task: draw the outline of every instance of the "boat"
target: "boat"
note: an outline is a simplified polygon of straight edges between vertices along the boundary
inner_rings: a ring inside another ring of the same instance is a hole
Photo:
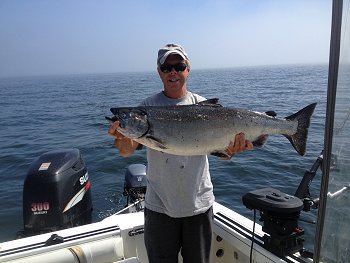
[[[142,164],[131,164],[126,169],[124,185],[124,194],[126,198],[126,204],[125,208],[113,215],[99,222],[90,223],[92,208],[90,190],[90,181],[85,163],[78,149],[61,149],[44,153],[30,165],[24,185],[23,211],[24,215],[24,229],[18,232],[18,239],[0,244],[0,256],[1,262],[141,262],[148,262],[143,240],[143,218],[144,198],[147,189],[146,178],[146,166]],[[217,203],[214,204],[214,227],[212,262],[232,262],[227,259],[235,259],[239,262],[248,262],[249,258],[254,258],[254,262],[279,262],[282,257],[288,262],[300,262],[298,256],[290,255],[303,249],[301,237],[303,233],[302,229],[294,230],[299,227],[297,220],[303,205],[301,199],[282,193],[276,189],[266,188],[248,193],[243,197],[243,201],[249,209],[260,209],[264,214],[266,225],[262,226],[231,210]],[[299,196],[304,193],[304,187],[300,187]],[[281,228],[277,233],[275,228]]]
[[[216,202],[213,207],[214,216],[212,244],[210,262],[216,263],[237,262],[350,262],[349,207],[348,202],[350,185],[349,162],[350,125],[349,121],[350,77],[348,53],[350,45],[350,20],[346,19],[349,12],[349,1],[333,0],[332,11],[332,30],[331,35],[324,149],[316,159],[311,169],[307,171],[294,195],[287,194],[278,189],[267,187],[248,192],[242,196],[242,202],[255,215],[252,220]],[[92,263],[115,262],[148,262],[147,256],[143,240],[144,230],[143,201],[146,188],[145,180],[146,168],[143,164],[132,164],[127,169],[124,182],[125,208],[99,222],[91,223],[91,200],[89,175],[81,155],[78,149],[61,149],[41,155],[30,167],[25,185],[32,186],[24,189],[24,195],[29,194],[23,204],[25,216],[24,229],[19,231],[17,239],[0,243],[0,262],[33,263],[43,262],[52,263],[88,262]],[[310,251],[304,248],[304,230],[300,226],[300,214],[317,208],[317,221],[314,251]],[[310,196],[308,189],[319,167],[323,169],[320,195],[314,198]],[[178,262],[183,262],[180,253]]]

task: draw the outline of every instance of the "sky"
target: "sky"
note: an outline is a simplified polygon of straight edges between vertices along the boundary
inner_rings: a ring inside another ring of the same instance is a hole
[[[217,0],[203,0],[199,1],[183,0],[171,1],[147,0],[62,0],[58,1],[48,0],[0,0],[0,77],[67,74],[104,73],[146,71],[156,70],[156,58],[158,49],[168,43],[181,44],[189,55],[192,69],[207,69],[270,65],[293,64],[328,63],[331,16],[331,0]]]

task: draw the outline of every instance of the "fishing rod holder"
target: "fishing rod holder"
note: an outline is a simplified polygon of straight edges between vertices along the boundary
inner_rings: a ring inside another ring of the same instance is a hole
[[[278,190],[271,188],[265,188],[249,192],[243,196],[243,203],[247,208],[252,210],[255,209],[260,211],[260,219],[263,223],[262,230],[266,233],[263,237],[263,247],[269,251],[281,257],[294,253],[302,249],[304,240],[301,236],[304,234],[304,230],[298,226],[298,221],[300,213],[303,208],[303,203],[299,198],[284,193]]]
[[[305,171],[304,175],[294,195],[295,196],[301,199],[305,199],[305,204],[304,211],[310,211],[310,207],[313,205],[309,202],[310,196],[311,198],[310,189],[310,185],[314,178],[319,167],[323,168],[322,167],[323,159],[323,149],[320,154],[310,169],[310,170]]]

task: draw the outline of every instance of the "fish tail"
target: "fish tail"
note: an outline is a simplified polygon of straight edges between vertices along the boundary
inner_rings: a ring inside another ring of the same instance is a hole
[[[314,103],[307,106],[296,113],[293,114],[285,118],[288,120],[295,120],[298,122],[297,131],[295,134],[291,135],[284,135],[291,143],[297,152],[302,156],[305,154],[306,150],[306,145],[308,133],[308,131],[310,124],[310,120],[315,108],[317,103]]]

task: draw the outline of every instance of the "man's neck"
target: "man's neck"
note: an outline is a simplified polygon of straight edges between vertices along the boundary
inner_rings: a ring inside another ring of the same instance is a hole
[[[168,98],[175,99],[179,99],[185,97],[187,94],[187,90],[185,87],[184,89],[172,91],[165,90],[163,91],[164,95],[168,97]]]

